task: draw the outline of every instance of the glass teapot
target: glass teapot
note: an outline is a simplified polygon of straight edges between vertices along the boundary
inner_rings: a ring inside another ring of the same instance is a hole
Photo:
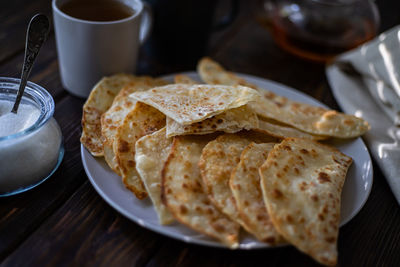
[[[373,2],[369,0],[260,0],[257,10],[258,14],[257,17],[261,24],[269,30],[277,44],[287,51],[303,58],[320,62],[327,62],[338,54],[353,48],[371,39],[377,34],[379,23],[379,16],[377,8]]]

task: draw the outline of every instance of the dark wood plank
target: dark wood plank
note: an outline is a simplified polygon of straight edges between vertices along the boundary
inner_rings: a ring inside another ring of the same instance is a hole
[[[119,265],[124,264],[139,266],[265,266],[266,262],[270,266],[319,266],[310,258],[291,247],[249,251],[234,251],[204,247],[189,244],[163,237],[144,229],[122,217],[109,207],[94,191],[89,183],[85,183],[67,203],[51,217],[11,255],[6,259],[5,264],[16,265],[24,263],[31,266],[40,265],[107,265],[111,263]],[[379,195],[391,193],[383,181],[376,181],[373,193],[366,206],[354,220],[341,229],[339,244],[339,258],[342,266],[394,266],[400,256],[393,256],[395,251],[399,249],[398,237],[383,247],[376,244],[386,244],[386,240],[398,232],[399,218],[399,211],[394,201],[378,201]],[[391,220],[391,224],[383,227],[385,218]],[[373,224],[371,218],[381,218],[379,223]],[[23,260],[17,255],[27,255]]]
[[[254,20],[248,20],[231,40],[221,47],[213,51],[212,57],[230,70],[242,73],[245,73],[272,80],[285,84],[312,95],[315,93],[315,89],[323,83],[324,79],[324,65],[310,62],[299,59],[289,54],[278,47],[273,41],[267,30],[262,27]]]
[[[53,177],[37,188],[20,195],[0,200],[0,260],[4,266],[81,265],[192,266],[318,266],[311,258],[290,247],[249,251],[232,251],[187,244],[151,232],[122,217],[102,200],[87,181],[82,167],[79,150],[80,119],[83,100],[70,96],[62,89],[59,78],[54,36],[45,43],[30,79],[47,88],[56,99],[56,118],[62,127],[67,151],[63,163]],[[338,108],[326,81],[323,65],[303,61],[288,54],[274,44],[268,32],[257,24],[246,1],[241,1],[242,7],[237,21],[227,30],[212,35],[208,54],[232,71],[251,74],[284,83],[319,99],[333,108]],[[397,266],[400,261],[400,210],[380,170],[374,169],[375,180],[370,198],[359,214],[349,223],[340,229],[339,246],[339,266]],[[30,15],[36,7],[49,10],[50,0],[26,1],[10,2],[0,10],[0,20],[6,24],[0,24],[0,40],[12,40],[0,48],[0,75],[19,77],[23,57],[22,52],[25,28]],[[151,54],[151,50],[145,45],[142,49],[138,66],[138,73],[156,75],[182,70],[177,66],[159,63]],[[400,22],[395,10],[396,2],[377,0],[382,12],[383,30]],[[26,11],[16,12],[23,3],[28,3]],[[17,37],[17,32],[23,32],[22,37]],[[13,12],[16,16],[5,17]]]
[[[62,129],[65,145],[65,156],[59,168],[52,177],[34,189],[24,193],[10,197],[4,198],[0,198],[0,260],[7,256],[23,240],[33,231],[67,199],[86,179],[82,166],[79,149],[80,126],[81,109],[83,100],[68,96],[56,105],[55,117]]]
[[[254,6],[256,1],[250,1],[246,2],[242,1],[238,1],[238,5],[239,9],[234,19],[229,26],[219,29],[214,29],[211,34],[208,46],[207,54],[212,55],[216,53],[214,51],[223,49],[224,46],[229,45],[230,40],[240,31],[244,24],[251,20],[254,14]],[[222,1],[218,1],[217,9],[215,13],[215,22],[217,22],[231,10],[233,1],[229,0],[224,0]]]
[[[164,244],[157,253],[146,265],[147,267],[158,266],[239,266],[277,266],[278,263],[287,252],[294,249],[290,247],[270,249],[261,249],[249,251],[234,251],[227,249],[205,247],[191,244],[187,244],[173,240]]]
[[[51,0],[37,0],[33,1],[17,0],[12,1],[2,1],[0,11],[0,45],[0,63],[23,51],[25,43],[25,39],[27,27],[32,16],[38,13],[42,13],[47,15],[51,19]]]
[[[4,258],[24,239],[41,224],[43,220],[62,204],[83,181],[84,177],[79,154],[80,121],[83,100],[72,97],[63,98],[66,94],[60,83],[54,35],[50,35],[38,56],[31,74],[30,80],[42,86],[52,94],[56,101],[55,117],[62,129],[66,150],[63,162],[54,175],[47,181],[35,189],[16,196],[0,199],[0,226],[1,230],[0,235],[0,259]],[[1,56],[7,57],[7,53],[16,54],[11,58],[6,58],[0,66],[0,76],[19,77],[23,61],[23,51],[19,51],[19,46],[23,48],[27,23],[32,15],[38,12],[50,13],[51,0],[30,2],[24,1],[11,1],[6,8],[0,11],[2,18],[9,14],[3,14],[7,11],[18,15],[6,18],[0,27],[6,27],[8,31],[4,36],[12,35],[8,42],[3,41]]]
[[[53,34],[46,41],[43,46],[36,60],[30,75],[29,80],[42,86],[49,91],[52,96],[57,99],[66,94],[66,92],[63,88],[61,84],[60,76],[58,68],[58,62],[56,49],[55,44],[55,38]],[[20,78],[23,61],[24,53],[19,53],[18,55],[0,65],[0,76],[3,76],[16,78]]]
[[[349,266],[396,266],[400,261],[400,255],[396,252],[400,251],[400,212],[398,204],[390,190],[390,189],[379,169],[375,166],[374,175],[374,182],[370,197],[365,205],[357,216],[345,226],[341,228],[339,241],[340,255],[340,262]]]
[[[139,226],[120,215],[104,202],[87,180],[67,202],[50,217],[16,250],[4,261],[4,265],[17,266],[122,266],[139,266],[149,261],[158,248],[160,240],[164,238]]]

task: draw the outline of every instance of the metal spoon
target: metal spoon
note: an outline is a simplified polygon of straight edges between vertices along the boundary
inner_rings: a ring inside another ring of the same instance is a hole
[[[28,78],[37,55],[42,45],[46,39],[49,32],[50,26],[49,20],[46,15],[40,14],[36,14],[31,20],[28,27],[26,38],[25,50],[25,54],[22,72],[21,76],[21,80],[17,96],[13,107],[11,112],[16,114],[21,100],[23,95]]]

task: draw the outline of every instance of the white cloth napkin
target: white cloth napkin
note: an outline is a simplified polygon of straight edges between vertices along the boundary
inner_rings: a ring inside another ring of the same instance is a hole
[[[370,123],[372,129],[363,136],[373,157],[381,169],[397,200],[400,205],[400,25],[388,31],[383,33],[373,40],[351,51],[337,57],[333,63],[327,66],[326,74],[334,95],[344,112],[361,116]],[[351,75],[343,69],[343,62],[352,66],[361,76]]]

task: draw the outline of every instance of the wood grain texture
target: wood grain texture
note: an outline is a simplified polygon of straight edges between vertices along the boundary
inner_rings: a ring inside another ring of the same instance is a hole
[[[38,55],[31,72],[29,79],[29,81],[36,83],[40,85],[50,92],[51,95],[56,99],[55,101],[60,98],[59,95],[67,95],[61,84],[59,73],[57,55],[55,44],[55,39],[54,34],[47,39]],[[21,53],[16,56],[0,65],[0,76],[4,76],[16,78],[20,78],[24,55],[25,54]]]
[[[68,96],[56,105],[55,118],[61,127],[64,138],[65,153],[63,161],[54,175],[42,184],[34,189],[21,194],[5,198],[0,198],[0,260],[3,258],[43,222],[44,219],[58,209],[61,204],[66,201],[77,188],[86,178],[82,168],[79,139],[80,135],[80,121],[76,119],[81,116],[81,112],[82,100]]]
[[[80,119],[84,100],[69,95],[62,87],[60,80],[54,34],[52,34],[39,54],[30,79],[48,89],[57,102],[55,116],[62,129],[66,150],[63,162],[53,177],[35,189],[19,195],[0,199],[0,266],[7,266],[206,266],[318,266],[312,259],[292,247],[246,251],[234,251],[199,246],[182,242],[151,232],[126,219],[102,200],[89,183],[81,163],[79,138],[81,133]],[[308,62],[289,55],[276,46],[268,32],[256,22],[252,7],[242,0],[239,15],[232,25],[222,31],[212,33],[207,54],[230,70],[278,81],[315,97],[332,108],[338,109],[325,77],[323,65]],[[374,183],[370,197],[357,216],[341,229],[338,242],[339,266],[398,266],[400,261],[400,209],[378,167],[374,164]],[[19,77],[23,59],[23,49],[26,27],[31,15],[40,11],[50,14],[50,0],[16,0],[1,4],[0,16],[0,76]],[[145,44],[141,49],[138,64],[138,74],[159,75],[188,69],[175,64],[162,64],[153,55],[150,47]],[[381,31],[400,23],[400,18],[397,11],[399,3],[394,0],[378,0],[382,18]],[[222,15],[230,0],[221,0]]]
[[[400,261],[400,238],[399,234],[400,226],[400,211],[399,206],[391,192],[381,172],[375,164],[374,167],[374,182],[370,197],[358,215],[346,225],[340,229],[338,242],[339,250],[339,262],[344,265],[351,266],[397,266]]]
[[[26,32],[29,21],[36,13],[42,13],[51,18],[51,0],[36,0],[34,1],[18,0],[12,1],[2,1],[0,11],[0,59],[0,63],[20,53],[24,50]]]
[[[120,215],[104,202],[87,180],[71,197],[67,202],[63,205],[51,216],[16,250],[4,261],[4,265],[23,266],[61,266],[65,265],[82,266],[135,266],[143,264],[149,260],[157,248],[161,236],[140,227]],[[20,255],[26,255],[23,259]]]
[[[314,96],[316,87],[317,89],[324,81],[324,65],[304,61],[284,52],[278,47],[274,43],[267,31],[253,20],[247,20],[242,27],[222,49],[215,51],[215,55],[210,55],[217,61],[224,65],[227,69],[242,73],[251,74],[260,77],[276,81],[297,89],[310,95]]]

